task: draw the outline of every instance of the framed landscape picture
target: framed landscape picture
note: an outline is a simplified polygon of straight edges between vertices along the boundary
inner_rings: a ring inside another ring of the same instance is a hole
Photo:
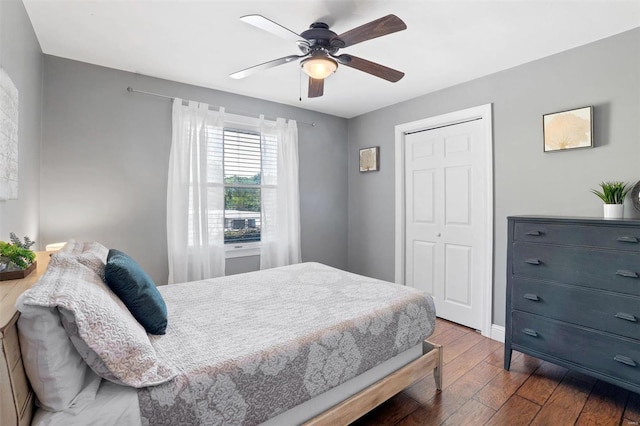
[[[553,113],[543,115],[543,146],[544,152],[560,151],[564,150],[580,148],[589,148],[593,147],[593,106],[586,107]]]
[[[360,149],[359,154],[359,172],[379,171],[379,147],[372,147]]]

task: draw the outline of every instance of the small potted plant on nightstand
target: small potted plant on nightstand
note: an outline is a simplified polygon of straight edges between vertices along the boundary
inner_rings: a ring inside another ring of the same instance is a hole
[[[0,281],[24,278],[36,268],[36,254],[29,248],[36,243],[25,236],[22,242],[14,233],[10,233],[11,244],[0,240]]]
[[[632,185],[619,181],[613,181],[609,182],[600,182],[601,191],[592,188],[591,192],[598,196],[604,203],[604,219],[621,219],[624,215],[624,208],[623,203],[626,196],[632,188]]]

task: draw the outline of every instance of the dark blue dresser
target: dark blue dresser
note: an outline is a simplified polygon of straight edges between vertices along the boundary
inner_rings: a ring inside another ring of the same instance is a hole
[[[510,368],[512,350],[516,350],[568,368],[577,370],[603,380],[640,393],[640,220],[609,220],[588,218],[530,216],[514,216],[508,218],[507,299],[504,369]]]

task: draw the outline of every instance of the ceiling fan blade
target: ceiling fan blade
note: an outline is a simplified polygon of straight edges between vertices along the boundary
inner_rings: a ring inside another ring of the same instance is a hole
[[[240,79],[254,74],[258,72],[300,59],[308,55],[291,55],[277,59],[244,69],[240,71],[230,74],[230,77],[236,79]]]
[[[396,32],[404,30],[408,27],[406,25],[401,19],[394,15],[391,14],[370,22],[339,35],[331,41],[333,45],[336,39],[343,41],[344,45],[339,47],[347,47],[368,40]]]
[[[396,82],[403,78],[404,73],[388,67],[357,57],[350,55],[344,54],[339,56],[335,57],[340,64],[353,68],[392,82]]]
[[[308,96],[310,98],[321,97],[323,94],[324,83],[324,79],[316,79],[309,77]]]
[[[259,15],[248,15],[240,17],[240,20],[285,39],[295,42],[300,41],[305,39],[299,35],[291,30],[280,25],[275,22],[268,19],[263,16]]]

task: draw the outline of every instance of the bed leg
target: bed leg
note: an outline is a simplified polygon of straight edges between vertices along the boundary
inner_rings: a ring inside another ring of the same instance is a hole
[[[442,346],[434,343],[429,342],[425,340],[423,343],[423,354],[433,351],[437,351],[436,360],[436,364],[433,371],[434,378],[437,390],[440,391],[442,390],[442,384],[443,362],[443,355]]]
[[[439,392],[440,391],[442,390],[442,381],[443,359],[443,355],[442,348],[443,347],[439,346],[437,347],[438,353],[438,364],[434,370],[434,373],[433,371],[436,387]]]

